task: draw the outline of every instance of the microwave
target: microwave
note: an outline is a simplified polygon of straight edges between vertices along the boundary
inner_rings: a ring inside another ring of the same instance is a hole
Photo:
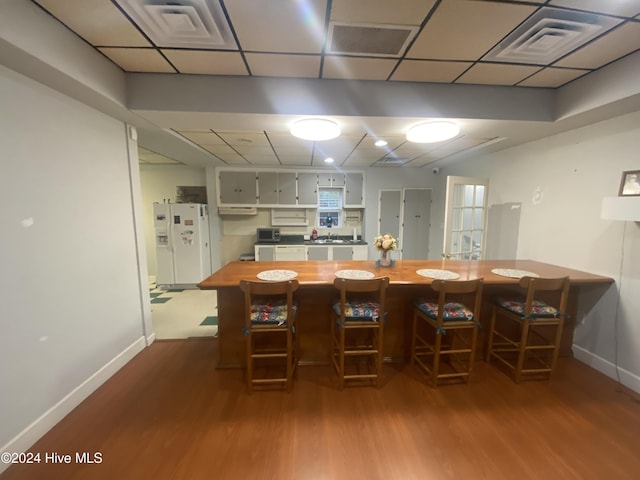
[[[262,242],[266,243],[279,242],[280,240],[280,228],[257,228],[257,242]]]

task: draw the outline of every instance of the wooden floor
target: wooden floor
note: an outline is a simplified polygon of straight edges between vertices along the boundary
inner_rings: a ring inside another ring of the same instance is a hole
[[[581,479],[640,479],[640,396],[571,358],[560,358],[557,377],[551,382],[531,382],[517,385],[495,367],[480,361],[468,385],[450,385],[433,389],[422,382],[419,373],[409,366],[386,366],[383,388],[353,387],[340,392],[330,367],[301,367],[292,394],[270,391],[245,395],[242,370],[215,370],[216,340],[210,339],[159,341],[146,349],[33,446],[31,452],[68,454],[101,452],[102,464],[46,465],[14,465],[0,476],[0,480],[29,479],[241,479],[313,480],[370,479]]]

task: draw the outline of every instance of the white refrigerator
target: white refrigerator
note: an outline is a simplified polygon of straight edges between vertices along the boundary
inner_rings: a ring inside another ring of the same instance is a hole
[[[211,264],[208,209],[206,204],[164,204],[154,203],[153,208],[156,239],[156,255],[157,263],[156,282],[157,286],[192,287],[211,274]]]

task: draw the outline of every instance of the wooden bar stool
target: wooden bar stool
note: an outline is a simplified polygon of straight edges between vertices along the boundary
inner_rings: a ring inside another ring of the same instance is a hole
[[[333,319],[331,323],[332,361],[339,378],[340,389],[344,388],[345,382],[374,382],[379,388],[382,376],[382,353],[384,333],[385,307],[385,295],[389,282],[388,276],[369,279],[353,279],[335,278],[334,285],[339,291],[340,299],[332,305]]]
[[[430,288],[437,293],[437,300],[418,299],[414,306],[410,364],[416,364],[426,373],[434,388],[443,380],[459,380],[467,382],[474,363],[481,306],[483,279],[465,281],[449,280],[434,280]]]
[[[242,280],[239,285],[244,294],[245,325],[242,331],[246,337],[246,382],[247,392],[251,393],[254,387],[266,387],[281,386],[290,391],[297,361],[297,336],[295,332],[295,321],[297,305],[293,295],[299,285],[296,279],[284,281],[266,282]],[[255,375],[258,368],[265,370],[265,374],[259,377]]]
[[[512,297],[500,297],[496,299],[491,318],[486,358],[489,363],[494,357],[510,370],[516,383],[526,379],[550,379],[557,361],[565,316],[570,283],[569,277],[555,278],[522,277],[519,284],[523,294]]]

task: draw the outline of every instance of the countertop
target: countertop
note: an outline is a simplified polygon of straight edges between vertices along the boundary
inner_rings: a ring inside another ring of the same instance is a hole
[[[492,272],[493,268],[518,269],[529,271],[544,277],[556,277],[569,276],[572,285],[606,285],[614,282],[611,278],[558,266],[530,260],[398,260],[393,267],[379,267],[374,260],[352,261],[276,261],[246,262],[238,261],[227,264],[198,285],[200,289],[214,289],[224,287],[237,287],[241,279],[254,278],[261,271],[273,269],[289,269],[295,271],[301,286],[332,286],[336,271],[346,269],[354,269],[370,271],[377,276],[388,276],[392,286],[403,285],[417,285],[430,284],[433,279],[421,276],[416,272],[421,269],[439,269],[452,271],[460,275],[460,280],[483,278],[485,285],[517,285],[520,279],[503,276]]]
[[[281,240],[277,242],[255,242],[255,245],[266,245],[306,246],[316,246],[339,245],[367,245],[367,242],[359,238],[354,241],[352,236],[339,236],[341,235],[334,236],[330,239],[324,235],[315,240],[304,240],[303,235],[288,235],[286,236],[281,236]]]

